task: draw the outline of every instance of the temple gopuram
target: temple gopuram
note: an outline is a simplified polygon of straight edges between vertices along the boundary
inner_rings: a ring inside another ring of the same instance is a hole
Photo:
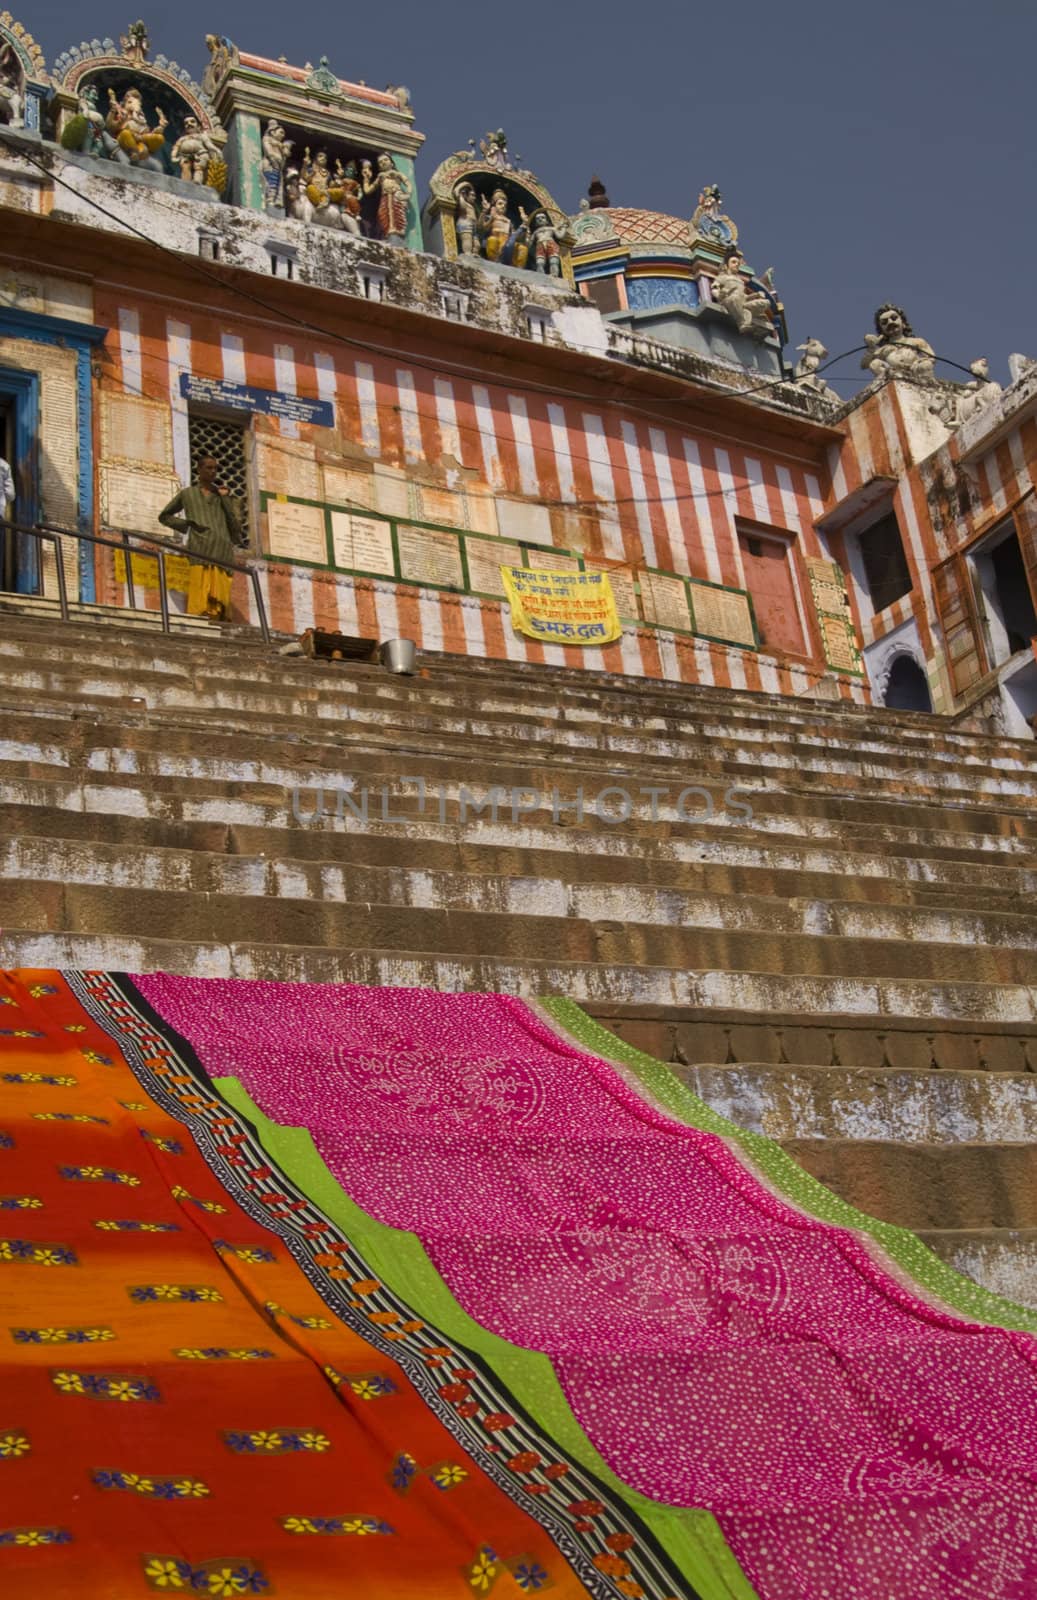
[[[895,251],[840,396],[824,327],[801,328],[730,172],[695,172],[670,214],[644,210],[593,176],[582,199],[528,166],[504,128],[445,151],[419,131],[420,93],[340,78],[345,47],[298,66],[209,34],[187,68],[163,55],[144,20],[47,58],[24,22],[3,11],[0,23],[0,1588],[3,1600],[269,1595],[301,1600],[1035,1600],[1037,1583],[1037,359],[958,366],[923,338],[925,307],[898,305]]]

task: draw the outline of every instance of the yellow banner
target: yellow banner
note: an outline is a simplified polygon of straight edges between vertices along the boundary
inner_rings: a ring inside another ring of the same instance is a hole
[[[134,553],[132,557],[132,572],[134,584],[143,588],[157,590],[159,585],[158,558]],[[168,588],[186,593],[189,583],[190,566],[186,556],[179,554],[167,555],[165,563]],[[114,575],[117,582],[126,583],[126,558],[122,550],[114,553]]]
[[[502,566],[501,576],[511,608],[513,628],[527,636],[549,642],[599,646],[615,641],[621,636],[622,630],[609,577],[604,571],[570,572]]]

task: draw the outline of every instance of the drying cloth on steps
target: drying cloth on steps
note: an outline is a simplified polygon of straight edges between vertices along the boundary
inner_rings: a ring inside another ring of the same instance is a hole
[[[465,1311],[503,1338],[546,1353],[584,1430],[611,1468],[637,1491],[667,1504],[710,1508],[764,1600],[1020,1599],[1037,1591],[1037,1346],[1031,1334],[968,1322],[900,1281],[862,1235],[808,1216],[770,1191],[720,1137],[689,1128],[652,1105],[610,1065],[562,1039],[522,1002],[499,996],[151,978],[138,979],[142,994],[191,1044],[210,1073],[236,1075],[269,1118],[308,1128],[328,1169],[358,1204],[387,1225],[415,1231]]]

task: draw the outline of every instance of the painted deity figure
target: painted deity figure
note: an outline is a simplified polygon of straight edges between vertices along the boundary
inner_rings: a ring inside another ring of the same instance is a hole
[[[284,203],[285,173],[287,162],[293,147],[292,142],[287,140],[284,129],[275,119],[270,118],[262,138],[261,174],[266,208],[280,207]]]
[[[455,223],[458,249],[460,256],[475,256],[478,252],[477,235],[478,213],[475,188],[470,181],[464,180],[458,184],[455,192],[457,204],[457,209]]]
[[[201,184],[206,184],[210,163],[220,157],[219,146],[201,126],[196,117],[189,115],[184,118],[182,133],[173,146],[171,153],[171,162],[179,167],[182,180]]]
[[[142,96],[136,88],[127,89],[120,102],[113,89],[109,88],[109,108],[105,128],[116,147],[110,151],[112,159],[147,170],[164,171],[160,154],[166,142],[167,119],[161,109],[157,109],[155,129],[150,128],[143,106]]]
[[[739,332],[765,334],[772,330],[772,303],[767,294],[753,288],[752,282],[744,277],[741,271],[744,261],[740,251],[729,251],[724,259],[722,270],[712,280],[713,301],[734,321]]]
[[[563,229],[554,226],[547,212],[541,209],[533,212],[529,217],[520,206],[520,215],[530,234],[535,270],[559,278],[562,274],[561,245],[570,241],[570,235]]]
[[[922,383],[933,383],[935,373],[935,354],[928,342],[915,335],[903,309],[887,302],[875,312],[875,332],[865,335],[866,352],[860,364],[878,377],[907,377]]]
[[[78,99],[77,111],[86,123],[80,147],[87,154],[103,152],[105,148],[105,122],[98,103],[98,90],[94,85],[88,84],[83,87]]]
[[[508,202],[506,193],[501,189],[496,189],[490,201],[482,197],[478,228],[486,258],[492,261],[498,260],[512,233],[512,223],[508,213]]]
[[[335,170],[335,187],[341,195],[340,209],[341,225],[344,230],[356,235],[361,235],[360,217],[362,190],[357,174],[357,163],[351,159],[343,168],[341,160],[337,160]]]
[[[370,161],[364,161],[361,168],[362,187],[364,195],[379,194],[379,200],[377,216],[381,237],[388,242],[403,243],[406,237],[408,204],[411,194],[411,185],[406,176],[398,171],[390,153],[382,152],[377,159],[377,171],[373,173]]]
[[[314,158],[308,146],[305,151],[300,173],[302,188],[312,210],[303,220],[312,221],[321,225],[339,228],[342,224],[341,204],[344,192],[336,182],[330,167],[328,153],[324,150],[319,151]]]

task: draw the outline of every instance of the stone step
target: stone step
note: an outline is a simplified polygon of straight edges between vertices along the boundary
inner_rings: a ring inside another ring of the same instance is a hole
[[[191,976],[238,977],[313,983],[353,982],[373,986],[429,987],[447,992],[503,992],[529,997],[564,994],[589,1008],[618,1005],[728,1010],[760,1015],[807,1012],[818,1018],[857,1017],[964,1021],[988,1026],[1037,1021],[1037,990],[1026,984],[838,977],[728,970],[696,970],[572,961],[431,954],[410,949],[330,948],[260,942],[153,938],[145,934],[48,931],[7,925],[0,937],[0,955],[5,966],[106,968],[127,971],[168,971]]]
[[[266,857],[271,860],[322,860],[525,876],[563,876],[569,882],[637,882],[725,893],[763,893],[782,898],[806,896],[874,902],[907,901],[945,909],[989,907],[1006,913],[1029,912],[1037,871],[991,855],[979,860],[952,854],[925,859],[902,853],[887,843],[884,853],[869,854],[780,839],[721,835],[707,825],[675,831],[664,824],[641,834],[476,818],[441,823],[427,816],[361,825],[347,812],[308,825],[294,820],[290,806],[229,799],[186,799],[128,787],[46,783],[26,780],[0,787],[8,830],[36,837],[94,839]]]
[[[1037,1143],[1037,1075],[1023,1072],[860,1069],[755,1063],[724,1065],[697,1063],[672,1067],[677,1076],[705,1102],[744,1129],[761,1133],[781,1142],[826,1140],[929,1145],[981,1145]]]
[[[78,885],[117,889],[131,887],[207,895],[304,899],[310,902],[480,912],[517,917],[553,917],[595,923],[616,921],[654,927],[833,936],[849,939],[992,946],[1015,950],[1037,950],[1037,913],[1027,901],[1024,914],[987,913],[840,902],[835,900],[723,894],[628,882],[571,883],[560,877],[505,875],[324,862],[138,848],[97,842],[85,850],[81,841],[16,838],[0,844],[0,881]]]
[[[1037,1074],[1037,1031],[1031,1022],[975,1021],[970,1019],[848,1016],[836,1017],[772,1010],[765,1018],[717,1006],[707,1011],[673,1006],[590,1002],[586,1008],[611,1032],[648,1055],[670,1063],[679,1076],[694,1070],[697,1062],[722,1062],[725,1069],[796,1071],[799,1066],[829,1070],[860,1069],[865,1089],[872,1075],[894,1072],[937,1077],[944,1072],[981,1073],[994,1072],[1012,1076]],[[717,1094],[726,1095],[731,1087],[717,1079]]]
[[[884,785],[919,800],[954,795],[970,806],[993,796],[1024,801],[1037,795],[1037,771],[1003,768],[965,771],[906,758],[903,751],[892,749],[884,756],[835,757],[830,750],[788,742],[785,730],[775,730],[765,747],[739,743],[737,738],[677,739],[614,731],[606,727],[516,718],[492,720],[457,705],[433,707],[414,696],[409,704],[347,702],[339,695],[312,690],[306,699],[259,691],[254,681],[244,680],[236,687],[222,675],[171,684],[139,672],[104,676],[96,666],[88,673],[7,666],[4,672],[5,693],[40,706],[96,708],[102,715],[106,704],[140,701],[151,718],[190,713],[196,718],[201,705],[211,722],[257,723],[266,734],[279,722],[291,730],[314,724],[333,724],[339,737],[365,723],[415,738],[432,732],[507,753],[521,742],[529,759],[563,755],[577,749],[592,766],[644,759],[662,768],[678,764],[690,777],[711,771],[738,778],[769,773],[802,787],[879,796]]]
[[[633,679],[602,672],[455,657],[427,652],[422,658],[421,685],[448,685],[454,702],[468,694],[501,695],[505,704],[516,704],[515,687],[520,683],[522,703],[543,702],[552,709],[564,701],[583,702],[592,718],[601,717],[602,708],[636,705],[642,718],[647,706],[671,707],[686,725],[690,711],[701,715],[718,708],[725,720],[775,720],[784,728],[798,726],[850,731],[859,740],[869,730],[882,741],[892,736],[904,748],[913,742],[923,749],[955,746],[972,754],[980,750],[1011,752],[1007,759],[1035,758],[1031,743],[956,731],[948,718],[890,711],[842,701],[823,701],[677,683],[667,680]],[[249,677],[264,673],[313,675],[316,670],[382,683],[392,693],[414,681],[390,679],[377,668],[355,664],[302,664],[276,656],[276,646],[265,647],[252,630],[221,627],[217,648],[223,668],[246,662]],[[144,641],[130,630],[122,640],[116,630],[106,629],[103,638],[106,659],[131,658],[139,668],[149,650],[151,659],[179,670],[212,663],[214,651],[193,640],[167,639]],[[36,622],[5,618],[5,630],[12,655],[17,637],[31,641],[37,649],[63,659],[87,655],[99,636],[89,628],[42,629]]]
[[[14,878],[4,882],[5,916],[12,925],[54,932],[133,934],[159,926],[168,937],[196,942],[230,942],[254,928],[275,944],[321,946],[333,950],[409,948],[465,958],[484,955],[500,961],[535,959],[547,948],[563,961],[623,967],[633,965],[832,978],[1021,985],[1035,977],[1037,967],[1031,951],[1004,946],[919,943],[909,939],[845,937],[834,933],[801,934],[771,930],[639,923],[623,919],[593,921],[562,913],[498,911],[309,899],[304,894],[268,896],[183,891],[182,887],[113,887],[91,883],[34,882]]]
[[[925,1230],[920,1234],[927,1245],[958,1272],[975,1280],[994,1292],[1020,1303],[1037,1309],[1037,1229],[959,1230]]]
[[[349,823],[410,819],[424,826],[432,815],[445,822],[463,817],[468,824],[481,808],[517,823],[535,820],[573,823],[611,839],[624,836],[648,840],[665,832],[686,835],[700,816],[710,835],[739,834],[747,841],[778,840],[785,844],[821,841],[845,850],[910,854],[920,858],[1006,857],[1025,867],[1037,867],[1037,816],[1022,824],[1007,812],[969,816],[954,808],[941,815],[959,829],[912,825],[910,808],[890,806],[886,813],[899,822],[829,817],[812,801],[743,789],[736,794],[705,784],[685,797],[626,791],[627,799],[592,785],[579,796],[580,774],[572,766],[549,785],[531,768],[485,772],[469,763],[464,779],[437,773],[435,754],[416,762],[412,752],[388,766],[384,753],[359,752],[338,784],[299,786],[276,782],[192,776],[88,773],[80,785],[65,778],[41,788],[42,780],[0,774],[0,804],[60,803],[77,810],[100,805],[119,812],[162,814],[169,819],[221,819],[230,823],[263,825],[295,810],[295,821],[310,823],[335,807]],[[400,774],[398,767],[417,765],[424,770]],[[501,784],[501,777],[525,778],[525,782]],[[48,800],[46,788],[65,799]]]
[[[1037,1144],[917,1144],[829,1139],[781,1141],[788,1153],[820,1182],[862,1211],[916,1231],[944,1229],[1037,1229]]]

